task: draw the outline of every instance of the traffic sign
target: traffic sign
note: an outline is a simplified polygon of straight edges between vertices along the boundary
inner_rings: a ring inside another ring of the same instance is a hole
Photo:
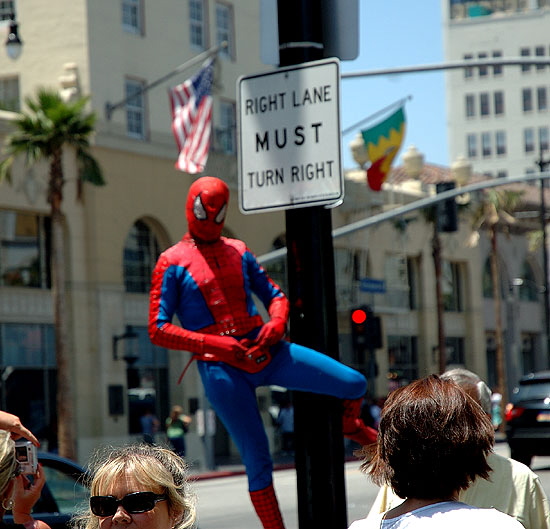
[[[333,204],[343,198],[343,173],[341,167],[341,148],[339,106],[339,60],[332,58],[278,69],[269,72],[240,77],[238,81],[239,104],[238,119],[239,205],[243,213],[250,213],[307,206]]]
[[[374,293],[378,293],[382,294],[386,292],[386,287],[385,280],[376,279],[372,278],[362,278],[359,285],[360,291],[365,292]]]

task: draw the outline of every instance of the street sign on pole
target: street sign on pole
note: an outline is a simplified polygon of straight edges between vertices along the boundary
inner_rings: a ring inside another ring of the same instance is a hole
[[[341,169],[341,149],[339,107],[339,60],[332,58],[287,67],[268,72],[240,77],[238,81],[239,105],[238,113],[239,165],[239,204],[243,213],[255,213],[269,210],[286,209],[308,206],[333,204],[344,198],[343,173]]]
[[[385,280],[370,278],[367,277],[360,280],[360,291],[364,292],[384,294],[386,291],[386,287]]]

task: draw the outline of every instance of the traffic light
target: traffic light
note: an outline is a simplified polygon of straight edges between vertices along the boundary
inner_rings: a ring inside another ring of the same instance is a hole
[[[455,198],[453,197],[437,204],[437,226],[439,231],[444,232],[456,232],[458,229],[458,223],[457,204]],[[441,182],[436,184],[436,192],[440,193],[451,190],[455,188],[455,182]]]
[[[351,310],[350,318],[352,339],[353,346],[356,351],[377,349],[382,347],[382,338],[380,317],[374,315],[373,310],[368,306],[364,305]]]

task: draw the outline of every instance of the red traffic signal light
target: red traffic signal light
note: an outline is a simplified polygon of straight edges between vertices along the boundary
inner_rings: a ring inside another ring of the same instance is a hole
[[[351,318],[353,323],[359,325],[364,323],[367,319],[367,312],[363,309],[356,309],[352,311]]]

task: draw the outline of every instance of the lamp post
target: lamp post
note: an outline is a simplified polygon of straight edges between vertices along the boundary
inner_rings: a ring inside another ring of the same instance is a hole
[[[545,198],[546,180],[542,178],[540,180],[540,218],[542,234],[543,271],[544,305],[545,325],[546,341],[545,339],[546,352],[547,358],[550,351],[550,310],[549,287],[549,263],[546,228],[546,211]],[[550,164],[550,160],[543,159],[542,148],[539,159],[534,162],[539,167],[540,173],[545,172]]]
[[[18,24],[15,20],[15,14],[12,14],[10,19],[9,30],[7,39],[5,43],[7,55],[14,60],[20,56],[22,47],[22,42],[18,34]]]

